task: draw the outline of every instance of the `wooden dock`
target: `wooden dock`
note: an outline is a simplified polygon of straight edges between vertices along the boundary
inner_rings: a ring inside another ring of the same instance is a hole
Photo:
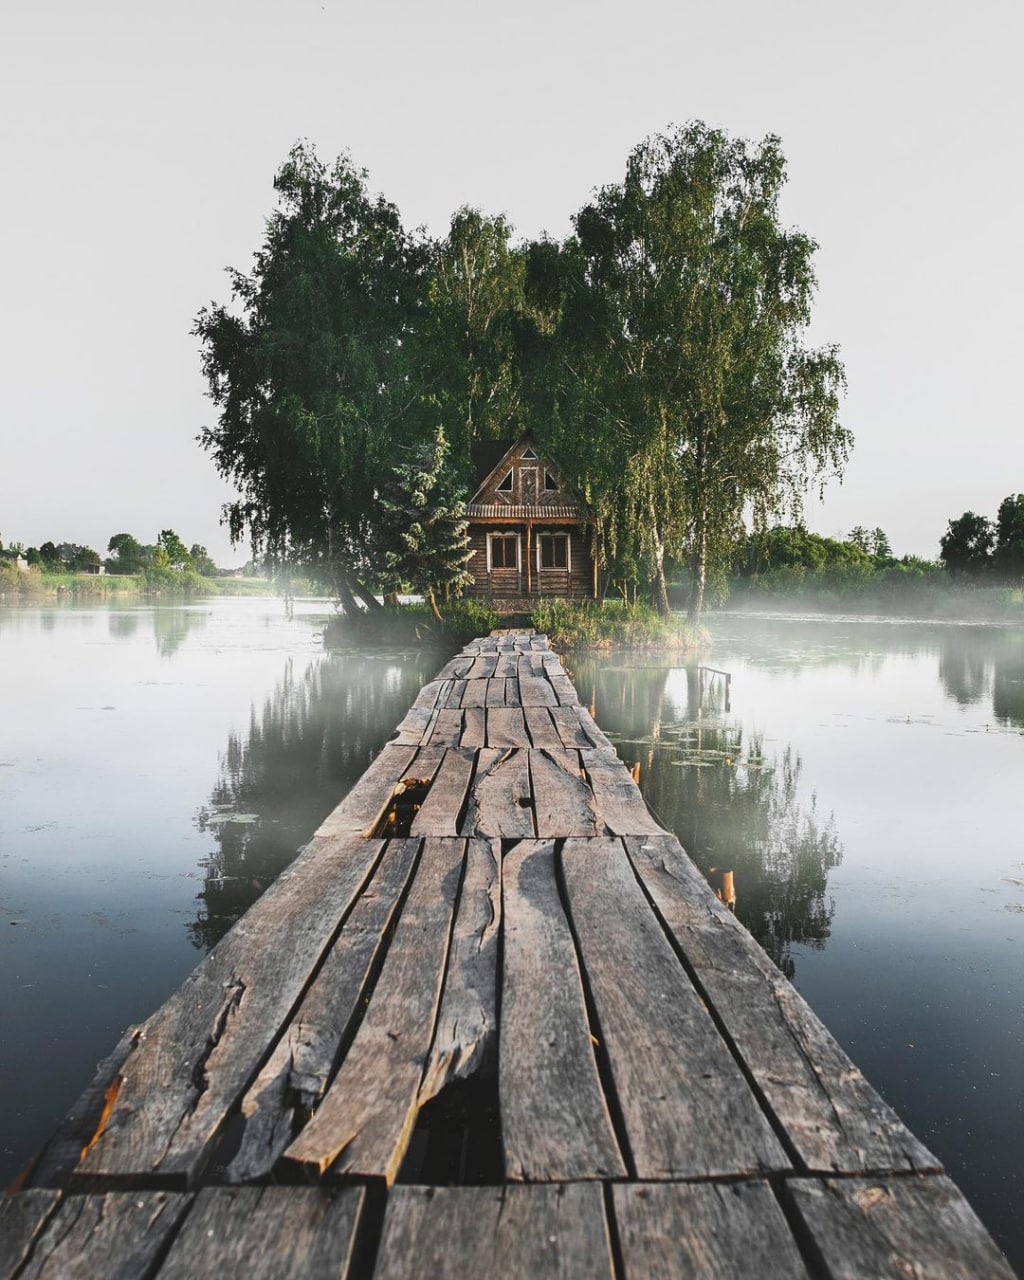
[[[659,826],[543,636],[515,631],[473,641],[423,689],[393,737],[302,853],[156,1014],[125,1036],[16,1191],[0,1200],[0,1280],[79,1276],[187,1280],[203,1277],[608,1277],[792,1277],[1013,1280],[1008,1265],[940,1164],[879,1098],[796,991],[713,894],[674,837]]]

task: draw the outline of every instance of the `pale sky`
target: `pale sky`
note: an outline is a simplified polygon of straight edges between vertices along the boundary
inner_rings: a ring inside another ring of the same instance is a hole
[[[490,3],[485,0],[291,0],[175,0],[5,0],[0,26],[3,272],[0,329],[0,536],[7,542],[76,541],[104,550],[111,534],[126,531],[148,542],[166,527],[207,546],[219,563],[242,563],[247,549],[232,551],[218,512],[229,494],[194,438],[211,417],[190,325],[201,305],[228,297],[227,265],[247,270],[273,203],[272,175],[298,137],[309,138],[326,161],[346,149],[411,225],[440,234],[463,203],[506,214],[521,235],[562,234],[595,186],[621,178],[629,149],[647,135],[698,117],[748,139],[779,133],[790,170],[783,215],[820,242],[814,341],[840,344],[851,383],[844,416],[857,441],[844,483],[807,505],[810,528],[841,536],[858,524],[885,528],[896,552],[935,556],[947,519],[969,509],[992,516],[1004,495],[1024,490],[1024,432],[1016,373],[1023,336],[1024,253],[1021,246],[1024,7],[1016,0],[861,0],[785,0]]]

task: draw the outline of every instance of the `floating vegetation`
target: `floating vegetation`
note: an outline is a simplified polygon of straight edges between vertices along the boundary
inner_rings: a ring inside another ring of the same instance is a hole
[[[246,824],[255,824],[259,819],[259,815],[252,813],[231,813],[219,812],[208,816],[204,821],[207,826],[219,825],[227,823]]]

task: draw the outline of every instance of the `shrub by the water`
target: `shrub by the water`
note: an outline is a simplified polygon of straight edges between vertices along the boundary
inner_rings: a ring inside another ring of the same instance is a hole
[[[449,647],[488,633],[499,625],[499,615],[492,605],[470,599],[462,599],[442,605],[444,620],[438,624],[426,603],[419,602],[387,607],[381,611],[363,612],[353,616],[339,614],[328,622],[324,632],[324,645],[329,648],[378,643],[429,645]]]
[[[693,649],[704,643],[707,638],[702,630],[690,628],[680,612],[664,616],[647,604],[608,600],[576,602],[554,599],[539,601],[531,614],[530,625],[548,636],[553,647],[562,650],[617,647],[646,647]]]

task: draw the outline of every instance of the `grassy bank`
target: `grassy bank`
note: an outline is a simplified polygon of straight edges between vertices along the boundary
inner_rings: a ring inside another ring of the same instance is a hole
[[[79,600],[100,600],[138,598],[188,598],[205,595],[262,596],[283,594],[282,588],[273,579],[231,576],[205,577],[190,570],[154,569],[138,574],[43,573],[37,566],[23,571],[0,560],[0,604],[36,601],[48,598],[69,598]],[[295,595],[309,591],[309,583],[291,583],[291,590]]]
[[[354,618],[339,614],[328,622],[324,634],[325,647],[334,649],[379,644],[406,646],[428,645],[443,648],[456,647],[499,626],[499,615],[492,606],[463,599],[443,606],[444,622],[439,624],[425,603],[408,603],[371,613],[363,612]]]
[[[553,648],[562,651],[599,650],[619,647],[687,651],[698,649],[707,642],[706,632],[688,626],[682,614],[676,613],[664,618],[650,606],[642,603],[628,604],[620,600],[573,602],[554,599],[539,602],[532,612],[530,625],[549,636]]]
[[[625,605],[619,601],[573,603],[556,600],[538,602],[525,624],[548,636],[554,648],[563,651],[597,650],[618,647],[667,649],[679,651],[696,649],[706,640],[705,632],[689,629],[679,614],[664,620],[647,605]],[[454,646],[490,632],[494,628],[508,624],[493,605],[465,599],[443,607],[444,624],[438,624],[425,604],[406,604],[377,613],[332,619],[325,630],[325,644],[330,648],[377,644]]]

